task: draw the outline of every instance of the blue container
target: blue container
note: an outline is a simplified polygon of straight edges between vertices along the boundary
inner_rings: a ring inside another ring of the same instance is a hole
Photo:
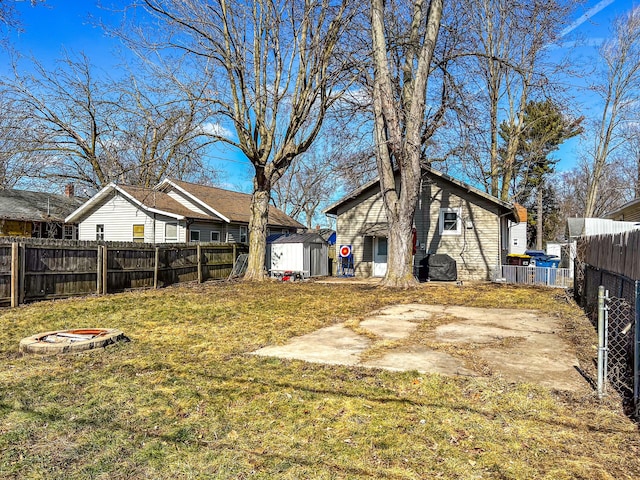
[[[535,265],[538,267],[545,267],[558,268],[560,262],[560,258],[552,256],[544,255],[546,256],[542,256],[536,257],[536,261]]]

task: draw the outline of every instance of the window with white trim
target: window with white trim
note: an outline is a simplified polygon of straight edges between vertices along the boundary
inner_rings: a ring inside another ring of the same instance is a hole
[[[462,230],[461,219],[461,208],[441,208],[440,211],[439,226],[441,235],[460,235]]]
[[[219,231],[211,231],[211,242],[220,242],[220,240],[221,236]]]
[[[63,238],[66,239],[70,240],[74,239],[74,226],[72,225],[64,225],[63,228]]]
[[[168,243],[171,242],[177,242],[178,240],[178,227],[177,223],[166,223],[165,226],[165,237],[164,241]]]
[[[104,232],[105,234],[104,228],[104,224],[97,224],[96,227],[96,240],[104,240]]]
[[[242,243],[247,243],[248,241],[248,236],[247,231],[248,231],[246,226],[240,226],[240,231],[239,242]]]
[[[199,242],[200,240],[200,231],[198,230],[190,230],[190,242]]]
[[[133,242],[142,243],[144,242],[144,225],[142,224],[140,225],[133,225]]]

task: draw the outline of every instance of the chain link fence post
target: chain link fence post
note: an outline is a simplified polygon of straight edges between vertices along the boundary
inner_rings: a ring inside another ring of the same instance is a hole
[[[598,396],[601,400],[605,393],[606,377],[606,351],[607,345],[606,320],[605,311],[606,307],[605,303],[606,295],[604,286],[600,285],[598,288],[597,325],[598,337],[597,371],[597,386]]]

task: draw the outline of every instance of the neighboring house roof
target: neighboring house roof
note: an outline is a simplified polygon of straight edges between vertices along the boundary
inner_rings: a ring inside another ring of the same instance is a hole
[[[277,244],[285,244],[300,243],[304,244],[317,243],[325,244],[327,243],[323,237],[317,233],[313,232],[308,232],[306,233],[292,234],[284,236],[281,236],[274,240],[270,243]]]
[[[631,215],[637,217],[640,210],[640,199],[635,199],[621,206],[616,209],[606,213],[603,217],[607,219],[614,219],[622,215],[626,218],[626,217]]]
[[[336,231],[332,229],[328,228],[323,228],[315,231],[317,233],[325,239],[329,244],[330,245],[334,245],[336,241]]]
[[[520,213],[515,205],[501,200],[479,189],[465,183],[448,175],[429,167],[423,166],[422,171],[432,176],[436,177],[454,185],[488,201],[494,204],[506,212],[511,212],[513,221],[521,221]],[[324,210],[325,214],[333,215],[337,214],[339,208],[347,202],[356,198],[367,191],[374,188],[379,189],[379,179],[377,178],[362,187],[348,194],[344,197]],[[526,209],[525,211],[525,221],[526,219]]]
[[[140,208],[149,212],[163,215],[178,219],[220,220],[226,222],[249,223],[251,196],[222,189],[173,180],[166,180],[153,189],[131,186],[118,185],[111,183],[74,211],[67,217],[67,221],[77,222],[93,208],[112,196],[114,192],[118,192]],[[268,224],[294,228],[305,228],[301,224],[274,207],[270,205]],[[211,214],[195,211],[190,209],[173,198],[165,192],[171,188],[176,188],[204,210],[211,212]]]
[[[0,219],[9,220],[32,221],[52,221],[63,222],[68,214],[77,208],[83,203],[84,199],[62,195],[42,192],[37,192],[9,189],[0,190]]]
[[[585,236],[620,233],[636,229],[640,229],[640,223],[636,222],[630,222],[616,221],[608,219],[596,218],[568,218],[566,232],[570,240],[580,236]]]
[[[119,186],[119,188],[140,202],[141,204],[150,209],[154,209],[159,212],[162,212],[170,216],[173,214],[181,216],[182,218],[205,219],[211,220],[211,216],[191,210],[178,202],[166,193],[154,189],[132,186]]]
[[[167,179],[160,183],[157,188],[165,191],[169,188],[176,187],[193,200],[213,211],[230,222],[249,223],[250,215],[251,195],[209,186],[202,185],[171,179]],[[306,228],[302,224],[293,219],[282,211],[271,205],[269,208],[268,224],[296,228]]]
[[[66,219],[67,222],[78,222],[89,212],[95,207],[101,204],[116,192],[127,198],[141,209],[151,213],[161,214],[181,220],[187,218],[195,218],[210,219],[211,217],[190,210],[179,203],[166,194],[151,189],[147,189],[140,187],[126,186],[122,186],[110,183],[70,214]]]

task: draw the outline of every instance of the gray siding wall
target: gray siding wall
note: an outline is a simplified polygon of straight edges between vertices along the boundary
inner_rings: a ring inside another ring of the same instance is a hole
[[[225,242],[226,227],[222,222],[212,223],[195,222],[189,226],[189,231],[196,230],[200,232],[200,242],[211,242],[211,232],[219,232],[219,242]],[[190,234],[188,239],[189,241]]]
[[[462,280],[489,280],[500,260],[501,252],[500,221],[498,207],[491,202],[468,192],[439,178],[426,175],[423,181],[420,199],[415,217],[417,233],[418,249],[414,261],[416,268],[429,253],[448,254],[457,262],[458,278]],[[373,242],[371,237],[362,236],[362,232],[369,223],[387,223],[381,196],[376,188],[341,206],[338,212],[336,246],[351,244],[356,275],[367,277],[372,275]],[[462,221],[460,235],[440,235],[440,208],[459,209]]]

